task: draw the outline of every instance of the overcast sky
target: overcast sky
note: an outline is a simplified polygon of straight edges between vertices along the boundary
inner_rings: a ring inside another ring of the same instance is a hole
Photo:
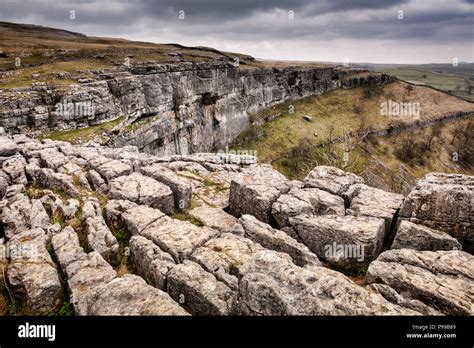
[[[315,61],[343,61],[346,57],[349,62],[398,63],[410,63],[451,62],[454,57],[462,61],[474,62],[474,0],[321,0],[150,0],[88,0],[84,1],[26,0],[0,0],[0,20],[56,27],[84,33],[91,36],[105,36],[163,43],[178,43],[191,46],[209,46],[224,50],[250,54],[258,58]],[[70,10],[75,10],[75,19],[70,19]]]

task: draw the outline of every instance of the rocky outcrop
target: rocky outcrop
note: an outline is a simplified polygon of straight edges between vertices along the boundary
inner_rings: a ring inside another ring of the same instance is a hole
[[[46,241],[47,237],[45,231],[39,227],[31,230],[26,231],[16,234],[9,241],[9,248],[14,251],[11,255],[7,275],[11,288],[18,294],[24,294],[31,312],[37,314],[52,312],[60,306],[63,296],[58,272],[46,248]]]
[[[342,216],[306,216],[304,215],[289,219],[291,224],[304,242],[312,251],[335,267],[356,270],[371,261],[375,259],[381,250],[385,235],[384,222],[382,219],[366,217]]]
[[[373,188],[363,184],[354,184],[346,191],[343,194],[349,204],[349,207],[347,211],[348,214],[356,216],[365,216],[384,219],[385,223],[385,231],[388,232],[397,215],[404,198],[402,194],[397,194]]]
[[[462,245],[464,250],[470,253],[474,253],[474,177],[457,174],[450,174],[432,173],[419,180],[414,188],[405,200],[401,209],[400,215],[404,218],[408,219],[412,222],[445,232],[458,240]]]
[[[113,199],[123,199],[157,208],[166,213],[171,213],[174,207],[174,201],[171,189],[167,186],[149,177],[137,173],[133,173],[126,176],[121,176],[116,178],[110,182],[109,196]]]
[[[242,278],[240,281],[238,307],[240,313],[250,315],[370,315],[374,314],[383,315],[393,315],[400,314],[405,315],[416,314],[417,312],[402,308],[387,301],[380,296],[356,285],[342,274],[322,267],[313,267],[309,269],[301,268],[292,263],[288,255],[271,251],[263,251],[258,253],[247,262],[241,269]]]
[[[229,201],[230,212],[236,216],[240,216],[244,214],[252,214],[260,220],[264,222],[271,222],[271,217],[272,205],[278,199],[280,195],[288,192],[292,186],[291,182],[281,174],[275,171],[269,166],[255,166],[244,170],[243,175],[238,179],[231,182]]]
[[[187,313],[164,292],[147,284],[143,279],[134,275],[126,275],[119,277],[109,264],[96,252],[86,254],[79,245],[76,233],[71,228],[53,236],[53,245],[60,264],[68,278],[68,285],[71,291],[71,301],[77,314],[84,315],[186,315]]]
[[[277,225],[281,228],[288,226],[290,226],[289,218],[304,214],[311,215],[345,215],[345,211],[344,200],[340,197],[316,188],[301,188],[297,187],[294,187],[286,194],[281,195],[272,206],[272,215]]]
[[[133,264],[134,264],[138,274],[142,276],[148,283],[162,290],[166,290],[167,274],[176,264],[172,256],[169,254],[161,250],[153,241],[141,236],[136,235],[131,237],[129,244],[131,257]]]
[[[254,217],[250,215],[244,215],[239,220],[239,224],[234,227],[234,233],[238,233],[241,231],[244,236],[261,245],[270,249],[287,253],[292,259],[295,264],[302,267],[306,265],[321,265],[316,255],[310,251],[307,246],[299,242],[282,231],[275,229],[268,225],[259,221]]]
[[[56,313],[63,302],[70,302],[76,315],[403,315],[472,314],[472,256],[468,252],[440,250],[461,246],[454,235],[413,222],[413,217],[397,217],[404,197],[365,186],[359,177],[330,167],[316,168],[303,182],[291,181],[267,165],[258,164],[255,158],[232,156],[231,161],[219,154],[178,155],[157,157],[142,153],[129,146],[119,151],[92,143],[84,147],[63,142],[33,140],[25,136],[0,136],[0,144],[11,142],[0,173],[3,183],[0,202],[1,222],[0,251],[10,251],[0,262],[4,284],[8,285],[12,295],[7,301],[23,301],[31,314]],[[455,204],[456,212],[465,212],[462,202],[472,200],[469,189],[471,177],[458,177],[454,188],[450,182],[436,183],[436,192],[462,192]],[[461,214],[443,215],[445,226],[455,226]],[[408,198],[414,207],[420,206],[419,187]]]
[[[393,249],[404,249],[429,250],[433,251],[440,250],[458,250],[462,249],[462,245],[454,238],[444,232],[436,230],[420,225],[412,223],[406,220],[402,220],[397,228],[395,238],[391,247]]]
[[[112,138],[116,146],[133,145],[146,152],[158,155],[181,154],[210,151],[215,148],[223,148],[249,127],[249,114],[261,109],[292,98],[299,98],[339,88],[348,88],[358,86],[382,84],[393,79],[387,75],[373,74],[355,69],[331,66],[311,68],[237,68],[229,61],[169,64],[152,64],[133,66],[127,71],[98,75],[97,80],[72,85],[67,88],[49,87],[40,83],[31,88],[7,90],[0,95],[0,125],[10,132],[42,132],[60,129],[71,129],[98,124],[123,116],[127,117],[120,136]]]
[[[334,167],[324,166],[318,166],[311,171],[304,180],[304,187],[321,189],[335,195],[340,195],[349,189],[352,185],[365,182],[362,178],[353,174],[344,172],[343,170]]]
[[[214,275],[206,271],[198,264],[192,261],[187,260],[172,269],[168,275],[168,284],[167,289],[171,297],[187,306],[194,315],[223,315],[230,314],[235,293],[226,285],[222,282],[216,279]]]
[[[192,209],[189,212],[190,215],[197,219],[205,225],[218,230],[222,232],[230,232],[233,228],[237,220],[233,215],[231,215],[222,209],[221,208],[213,207],[207,205],[203,205]]]
[[[390,250],[383,253],[369,266],[366,277],[367,283],[379,283],[387,285],[405,297],[421,301],[445,314],[454,315],[474,315],[474,294],[472,290],[474,285],[474,256],[461,251],[418,251],[407,249],[400,250]]]
[[[99,252],[106,260],[112,260],[117,254],[119,246],[117,239],[112,233],[106,223],[102,215],[102,210],[99,206],[98,202],[92,201],[88,201],[84,203],[83,210],[84,223],[87,234],[87,241],[91,250]]]

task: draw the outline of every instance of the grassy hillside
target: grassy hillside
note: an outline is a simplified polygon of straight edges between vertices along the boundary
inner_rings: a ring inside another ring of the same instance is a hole
[[[218,51],[212,48],[200,47],[186,47],[176,44],[160,44],[131,41],[120,39],[89,37],[82,34],[56,29],[32,25],[19,24],[0,22],[0,72],[10,72],[0,80],[0,88],[24,87],[31,85],[31,81],[41,81],[56,84],[69,84],[76,81],[69,79],[68,75],[92,69],[115,69],[125,63],[125,59],[129,57],[131,65],[144,62],[173,63],[185,61],[190,62],[208,61],[218,57],[238,58],[242,67],[249,66],[260,66],[264,63],[255,61],[252,57],[242,54]],[[66,74],[66,78],[57,78],[58,74]],[[20,66],[15,65],[18,57],[20,61]],[[33,74],[40,74],[36,77],[32,77]]]
[[[467,100],[474,101],[474,77],[470,77],[470,74],[474,74],[474,68],[469,68],[457,70],[454,66],[449,69],[444,69],[422,65],[418,67],[409,67],[387,68],[382,69],[382,71],[388,74],[393,75],[402,80],[421,85],[427,85],[453,94]]]
[[[365,136],[369,130],[381,129],[399,122],[410,122],[407,118],[382,116],[380,112],[380,103],[389,99],[396,101],[414,102],[418,101],[421,105],[421,120],[444,115],[452,112],[464,110],[474,111],[474,104],[425,87],[409,85],[399,81],[384,86],[339,90],[335,90],[320,96],[315,96],[292,102],[287,102],[265,110],[252,116],[253,125],[249,131],[241,134],[231,147],[237,149],[257,151],[260,162],[270,163],[277,169],[289,177],[302,180],[315,165],[333,165],[364,176],[374,185],[399,192],[405,189],[399,182],[412,180],[430,171],[463,171],[472,172],[471,161],[468,151],[463,151],[462,159],[454,163],[448,160],[454,150],[465,139],[458,139],[451,146],[451,139],[458,128],[467,126],[473,117],[440,126],[407,132],[396,136],[371,139]],[[433,138],[427,150],[423,144],[425,138]],[[417,145],[406,143],[408,139],[415,139]],[[290,104],[294,106],[294,114],[288,112]],[[312,121],[304,120],[305,115],[312,116]],[[436,129],[436,136],[431,136],[432,129]]]

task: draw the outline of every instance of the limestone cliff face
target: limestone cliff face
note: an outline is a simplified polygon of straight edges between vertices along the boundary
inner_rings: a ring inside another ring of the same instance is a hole
[[[141,126],[122,127],[121,135],[114,140],[117,146],[134,145],[142,150],[156,155],[183,154],[206,151],[223,147],[249,126],[249,114],[258,110],[292,98],[299,98],[328,91],[337,88],[346,88],[368,84],[381,84],[390,80],[390,76],[369,74],[358,70],[336,67],[302,68],[238,68],[224,61],[209,63],[190,63],[134,66],[127,71],[116,73],[107,73],[103,71],[93,71],[94,78],[66,88],[52,88],[38,83],[29,89],[16,89],[5,91],[0,95],[0,125],[10,132],[25,132],[46,131],[54,129],[71,129],[99,123],[121,116],[127,116],[126,126],[138,120],[146,120]]]

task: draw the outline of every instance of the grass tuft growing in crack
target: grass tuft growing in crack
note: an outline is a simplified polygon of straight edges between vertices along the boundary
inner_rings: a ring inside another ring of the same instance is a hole
[[[199,227],[203,227],[204,223],[198,218],[191,215],[188,210],[181,212],[176,210],[169,216],[172,218],[183,221],[187,221]]]
[[[109,228],[114,236],[115,236],[119,244],[119,247],[116,256],[109,261],[111,265],[118,273],[120,275],[127,273],[133,273],[133,266],[130,259],[129,242],[131,235],[123,221],[110,222],[106,220]]]

